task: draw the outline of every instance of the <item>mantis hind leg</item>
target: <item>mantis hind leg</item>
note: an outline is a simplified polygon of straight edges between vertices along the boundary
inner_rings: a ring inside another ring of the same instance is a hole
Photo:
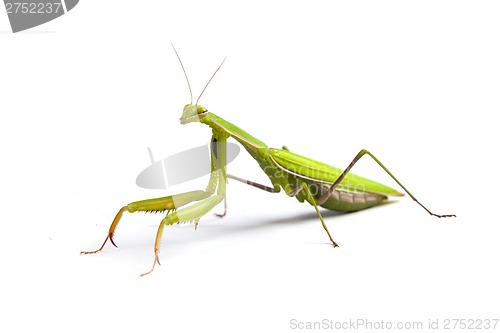
[[[446,217],[456,217],[456,215],[452,214],[439,215],[432,212],[426,207],[418,201],[416,197],[408,191],[402,183],[381,163],[372,153],[364,149],[359,152],[348,166],[339,177],[326,192],[318,201],[317,204],[322,205],[333,192],[336,188],[350,171],[355,164],[366,154],[370,156],[400,187],[419,205],[431,215],[441,218]]]
[[[321,222],[323,227],[327,234],[334,247],[338,247],[338,245],[333,239],[329,231],[319,210],[318,205],[306,183],[302,182],[299,186],[289,193],[287,194],[291,197],[293,197],[297,195],[302,191],[305,193],[307,201],[314,207]]]
[[[197,224],[200,218],[207,213],[224,199],[224,195],[213,195],[213,196],[198,202],[188,207],[179,210],[171,214],[167,214],[165,218],[161,222],[158,229],[155,242],[154,251],[155,256],[152,268],[147,272],[140,275],[143,276],[147,275],[153,271],[157,263],[160,264],[159,259],[159,253],[162,235],[165,225],[171,225],[180,223],[193,222]]]

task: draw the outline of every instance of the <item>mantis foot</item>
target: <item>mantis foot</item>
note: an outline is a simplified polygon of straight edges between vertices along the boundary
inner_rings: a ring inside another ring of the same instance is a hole
[[[454,214],[450,214],[440,215],[432,213],[431,214],[431,215],[439,218],[447,218],[456,217],[456,215]]]

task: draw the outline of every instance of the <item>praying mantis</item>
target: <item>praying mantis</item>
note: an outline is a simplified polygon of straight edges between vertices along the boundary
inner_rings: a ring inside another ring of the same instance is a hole
[[[197,101],[193,104],[192,92],[188,77],[179,55],[174,47],[175,53],[180,63],[190,91],[191,102],[184,107],[180,120],[181,124],[200,122],[212,128],[211,149],[211,173],[206,189],[193,191],[157,198],[136,201],[124,206],[118,211],[100,248],[94,251],[84,251],[80,254],[90,254],[101,252],[108,240],[116,247],[113,237],[117,226],[124,212],[167,212],[158,227],[154,247],[154,260],[151,269],[140,276],[151,274],[159,260],[160,243],[165,226],[181,223],[194,223],[197,229],[199,220],[224,200],[224,212],[221,217],[226,214],[226,180],[232,179],[271,193],[279,193],[282,189],[289,197],[295,197],[300,203],[305,201],[313,206],[323,227],[333,247],[339,246],[333,239],[318,207],[341,212],[358,211],[378,205],[391,196],[404,196],[399,191],[368,179],[349,173],[353,166],[365,155],[369,156],[419,205],[431,215],[439,218],[456,216],[452,214],[439,215],[432,212],[417,200],[393,174],[369,151],[362,149],[344,170],[336,168],[291,152],[285,147],[281,149],[271,148],[261,141],[235,125],[210,112],[204,107],[198,104],[199,100],[225,60],[218,67],[198,97]],[[267,186],[226,173],[226,143],[229,138],[236,140],[255,160],[271,181],[272,186]]]

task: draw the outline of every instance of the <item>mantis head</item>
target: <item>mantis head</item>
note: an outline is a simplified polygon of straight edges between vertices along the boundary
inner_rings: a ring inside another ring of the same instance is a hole
[[[175,53],[178,59],[185,76],[188,86],[191,98],[190,104],[185,105],[182,115],[180,119],[180,123],[183,124],[194,122],[200,122],[202,118],[208,114],[208,110],[202,106],[198,105],[198,102],[203,94],[210,83],[225,61],[226,57],[215,71],[205,86],[197,99],[195,104],[193,104],[193,99],[191,87],[188,77],[179,55],[172,43],[172,45]]]
[[[188,104],[184,107],[183,112],[180,121],[181,124],[185,124],[193,122],[199,122],[208,112],[208,110],[202,106],[198,105]]]

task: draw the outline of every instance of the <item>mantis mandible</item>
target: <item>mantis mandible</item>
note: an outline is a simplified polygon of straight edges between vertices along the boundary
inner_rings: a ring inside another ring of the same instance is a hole
[[[193,105],[192,92],[188,77],[178,53],[174,48],[187,82],[192,101],[184,107],[180,120],[181,124],[199,122],[212,128],[211,149],[211,173],[206,189],[129,203],[118,211],[100,248],[94,251],[80,253],[87,254],[101,252],[108,240],[116,247],[113,237],[116,228],[124,212],[167,212],[160,224],[156,236],[154,248],[154,259],[152,268],[141,276],[147,275],[154,270],[156,263],[160,264],[159,257],[160,243],[165,226],[187,222],[194,223],[196,228],[200,219],[224,200],[224,212],[221,216],[226,215],[226,179],[231,179],[242,182],[268,192],[277,193],[283,189],[288,196],[294,197],[300,202],[306,201],[313,206],[323,227],[333,247],[338,246],[331,235],[320,212],[319,207],[341,212],[357,211],[378,205],[391,196],[404,196],[399,191],[365,178],[349,173],[353,166],[365,155],[369,156],[419,205],[431,215],[438,217],[452,217],[456,215],[439,215],[432,212],[419,202],[391,172],[369,151],[362,149],[344,170],[298,155],[285,148],[281,149],[271,148],[261,141],[233,124],[210,112],[198,103],[205,90],[221,67],[225,60],[218,67]],[[272,187],[264,185],[227,174],[226,169],[226,141],[230,137],[239,142],[256,161],[271,181]],[[182,207],[191,203],[190,207]]]

